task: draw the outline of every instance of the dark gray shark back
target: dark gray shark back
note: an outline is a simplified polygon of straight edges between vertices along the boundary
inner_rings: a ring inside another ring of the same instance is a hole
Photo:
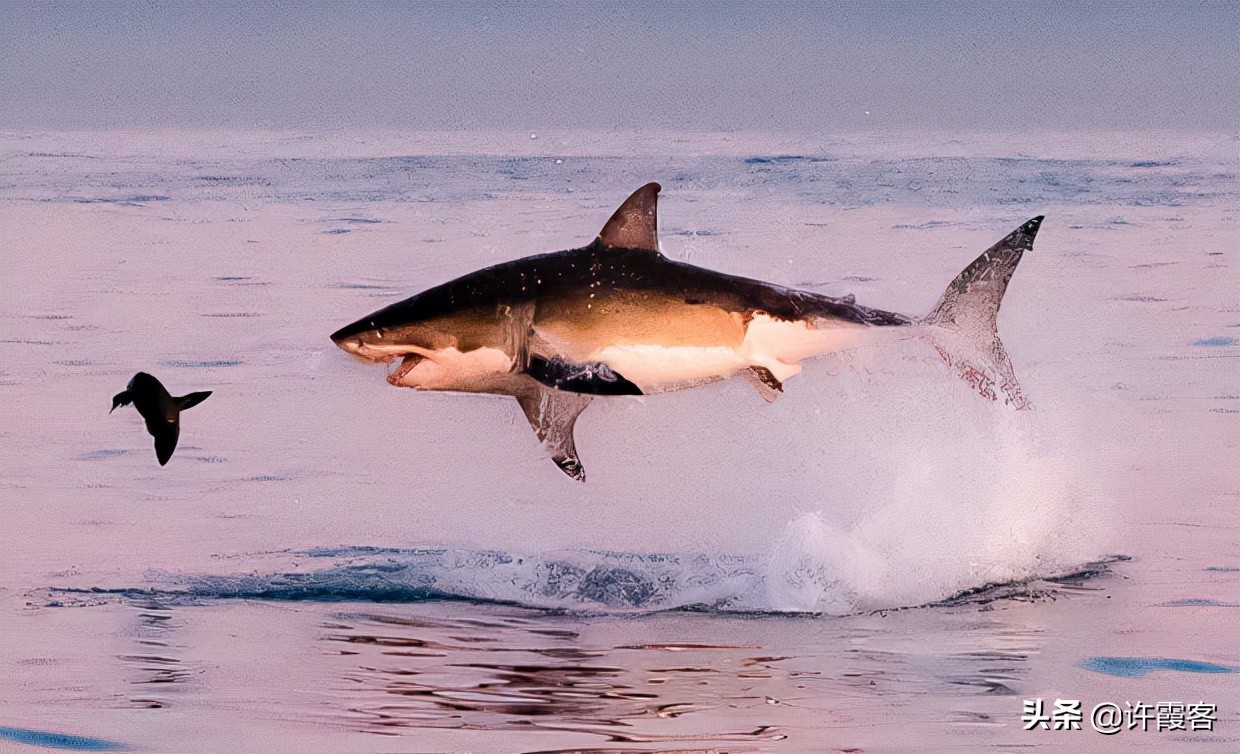
[[[494,307],[497,303],[512,306],[544,300],[583,296],[596,290],[620,290],[678,298],[689,304],[711,305],[730,312],[747,313],[760,310],[780,319],[831,318],[864,325],[891,326],[911,324],[913,319],[901,314],[863,307],[850,298],[835,298],[714,271],[681,262],[641,249],[607,248],[598,240],[587,247],[527,257],[481,269],[430,289],[382,309],[332,334],[332,340],[339,340],[369,329],[397,326],[408,321],[430,319],[466,309]]]

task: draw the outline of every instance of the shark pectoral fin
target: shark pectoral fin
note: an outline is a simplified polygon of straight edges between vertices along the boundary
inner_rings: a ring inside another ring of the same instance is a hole
[[[174,402],[176,403],[179,410],[185,410],[199,404],[212,394],[211,390],[210,391],[197,392],[174,398]]]
[[[604,247],[643,250],[658,253],[657,222],[657,195],[662,187],[657,183],[648,183],[631,194],[606,223],[599,235],[599,241]]]
[[[759,366],[752,366],[744,372],[745,376],[754,387],[765,402],[772,403],[783,391],[783,385],[772,373],[769,369]]]
[[[559,468],[566,474],[577,481],[585,481],[585,472],[577,454],[573,432],[576,420],[592,399],[589,395],[556,391],[541,386],[523,392],[515,396],[535,433]]]

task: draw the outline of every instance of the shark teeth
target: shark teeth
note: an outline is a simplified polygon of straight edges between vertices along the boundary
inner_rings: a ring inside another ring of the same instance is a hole
[[[389,383],[394,386],[399,386],[406,375],[420,363],[424,357],[418,354],[409,354],[404,357],[396,368],[388,373],[386,378]]]

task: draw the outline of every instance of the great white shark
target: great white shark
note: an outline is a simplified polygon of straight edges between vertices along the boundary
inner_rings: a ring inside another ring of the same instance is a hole
[[[746,377],[769,403],[783,390],[783,383],[801,370],[801,360],[861,345],[872,332],[899,327],[929,339],[947,364],[984,397],[1022,409],[1029,407],[995,328],[999,307],[1011,277],[1024,252],[1031,249],[1043,217],[1031,219],[976,258],[954,279],[929,315],[917,317],[862,306],[851,296],[838,298],[713,271],[666,258],[657,247],[657,182],[636,190],[609,219],[596,239],[584,247],[522,258],[475,271],[367,315],[330,335],[337,346],[365,363],[402,363],[386,377],[391,385],[430,390],[515,396],[536,434],[560,469],[574,479],[585,480],[572,433],[576,419],[596,396],[645,395],[685,389],[736,376]]]

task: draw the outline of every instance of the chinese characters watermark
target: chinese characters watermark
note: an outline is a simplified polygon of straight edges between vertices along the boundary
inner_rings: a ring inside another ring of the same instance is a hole
[[[1053,707],[1048,711],[1044,699],[1025,699],[1021,719],[1025,730],[1081,730],[1086,721],[1096,732],[1106,735],[1113,735],[1125,730],[1158,731],[1213,731],[1216,721],[1217,705],[1206,703],[1161,702],[1154,704],[1142,702],[1125,702],[1123,707],[1113,702],[1103,702],[1095,705],[1086,718],[1081,700],[1053,699]]]

